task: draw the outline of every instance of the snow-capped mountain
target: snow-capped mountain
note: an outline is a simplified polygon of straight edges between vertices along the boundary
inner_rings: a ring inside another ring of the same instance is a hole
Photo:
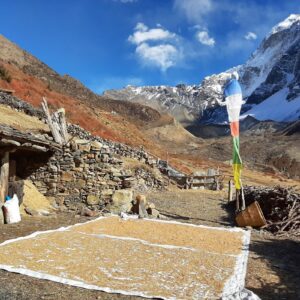
[[[223,123],[228,119],[224,107],[220,107],[217,102],[223,99],[222,88],[228,79],[231,72],[235,70],[239,73],[244,94],[247,103],[243,109],[244,113],[243,117],[250,115],[260,120],[271,119],[277,121],[292,121],[300,118],[300,14],[293,14],[273,28],[246,63],[221,73],[206,77],[200,84],[191,86],[180,84],[175,87],[161,86],[148,86],[142,87],[128,86],[121,90],[107,90],[105,95],[116,100],[125,100],[145,104],[161,111],[170,113],[181,122],[189,123],[197,120],[208,123]]]

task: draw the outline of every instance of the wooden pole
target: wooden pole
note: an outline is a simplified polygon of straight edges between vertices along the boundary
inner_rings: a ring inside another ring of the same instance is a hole
[[[50,129],[52,133],[54,139],[57,143],[62,145],[63,143],[61,136],[59,132],[59,129],[57,128],[57,124],[53,122],[48,108],[47,101],[43,96],[42,106],[44,113],[45,113],[47,122]]]
[[[166,162],[167,164],[167,168],[169,164],[169,152],[167,151]]]
[[[242,210],[245,210],[246,206],[245,205],[245,200],[243,186],[241,189],[242,203]]]
[[[9,152],[5,152],[1,159],[0,174],[0,202],[1,208],[5,201],[5,198],[8,192],[8,188],[9,172]],[[0,219],[2,223],[4,219],[2,213],[0,213]]]
[[[236,190],[236,212],[239,212],[240,208],[239,198],[240,192],[239,190]]]
[[[67,130],[67,124],[65,116],[65,110],[62,108],[58,110],[59,119],[59,123],[61,128],[61,132],[65,143],[68,143],[70,138],[68,133]]]
[[[228,202],[231,202],[233,197],[233,191],[232,180],[229,180],[228,185]]]

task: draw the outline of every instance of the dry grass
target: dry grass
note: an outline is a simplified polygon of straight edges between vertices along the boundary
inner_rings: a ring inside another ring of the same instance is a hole
[[[22,215],[26,214],[25,209],[26,208],[32,211],[34,211],[38,213],[46,212],[50,212],[54,209],[53,208],[47,198],[38,191],[31,181],[25,179],[24,184],[24,195],[23,202],[20,208],[21,212]]]
[[[21,131],[34,131],[49,132],[49,127],[37,118],[32,116],[26,115],[25,113],[19,112],[11,108],[4,105],[0,105],[0,123],[7,125],[8,125]]]

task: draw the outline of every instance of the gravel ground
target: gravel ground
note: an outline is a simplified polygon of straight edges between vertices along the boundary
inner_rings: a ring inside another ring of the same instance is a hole
[[[246,282],[246,287],[256,293],[263,299],[300,299],[300,242],[291,238],[277,238],[269,234],[253,231],[250,249]],[[176,190],[168,192],[148,194],[148,199],[156,204],[156,206],[163,214],[176,221],[215,226],[233,226],[230,213],[223,207],[226,202],[222,199],[226,196],[220,192],[200,191],[181,191]],[[84,299],[102,299],[106,300],[129,299],[139,299],[141,298],[93,291],[29,277],[0,270],[0,299]],[[24,218],[20,224],[0,225],[0,242],[20,236],[24,236],[36,231],[52,229],[77,223],[88,221],[87,217],[77,217],[71,214],[61,214],[42,218],[32,217]]]

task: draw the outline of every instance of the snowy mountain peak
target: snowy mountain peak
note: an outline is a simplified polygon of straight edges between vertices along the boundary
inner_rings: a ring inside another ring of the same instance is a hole
[[[300,26],[300,14],[291,14],[290,16],[286,18],[286,19],[275,26],[272,29],[269,35],[269,36],[278,32],[288,29],[293,25],[296,23],[298,23]]]
[[[105,95],[116,100],[123,100],[140,103],[154,108],[162,112],[166,112],[172,115],[179,121],[186,124],[195,122],[216,123],[222,123],[227,122],[227,111],[217,103],[223,100],[223,94],[222,90],[229,78],[229,74],[235,71],[239,73],[244,97],[247,101],[243,111],[249,110],[249,115],[261,119],[272,119],[278,121],[292,121],[300,118],[300,14],[293,14],[273,28],[271,32],[262,42],[258,48],[250,57],[246,63],[232,68],[224,72],[205,77],[201,84],[191,86],[180,84],[175,87],[161,86],[153,86],[137,87],[129,86],[121,90],[106,90]]]

